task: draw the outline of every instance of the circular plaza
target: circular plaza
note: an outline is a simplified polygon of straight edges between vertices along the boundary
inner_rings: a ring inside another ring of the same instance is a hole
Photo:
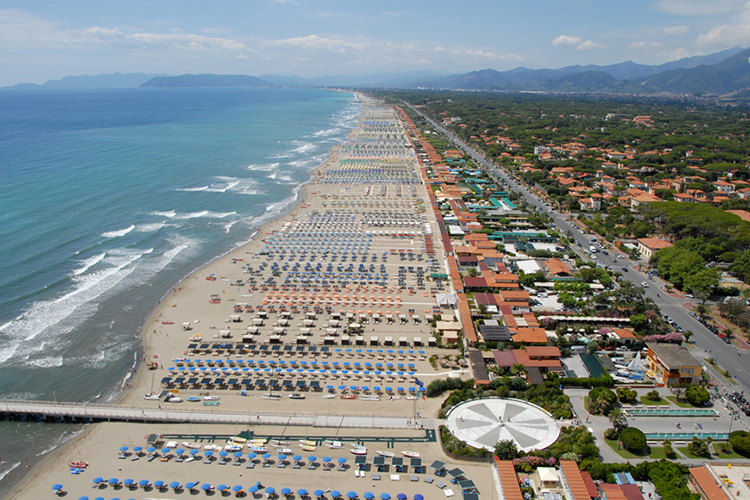
[[[455,437],[476,448],[482,448],[493,451],[498,441],[513,440],[520,452],[546,448],[555,443],[559,436],[559,428],[555,420],[548,412],[536,405],[521,400],[504,398],[487,398],[467,401],[452,407],[446,421],[447,427]]]

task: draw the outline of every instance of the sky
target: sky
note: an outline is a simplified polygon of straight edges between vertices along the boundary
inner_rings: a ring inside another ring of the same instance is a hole
[[[659,64],[690,56],[710,54],[731,47],[750,47],[750,0],[289,0],[1,0],[0,5],[0,87],[21,82],[40,83],[70,75],[137,72],[166,74],[205,73],[312,77],[399,72],[428,72],[444,75],[491,68],[501,71],[523,66],[529,68],[556,68],[576,64],[613,64],[630,60],[643,64]]]

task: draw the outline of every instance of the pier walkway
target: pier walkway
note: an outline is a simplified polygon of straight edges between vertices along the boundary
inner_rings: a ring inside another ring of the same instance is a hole
[[[415,427],[414,422],[406,418],[398,418],[371,416],[318,415],[297,413],[293,415],[277,414],[259,414],[255,412],[225,412],[215,409],[187,409],[175,408],[167,402],[168,408],[142,408],[96,403],[79,403],[23,400],[0,400],[0,417],[7,419],[15,419],[24,418],[33,419],[92,422],[97,421],[118,421],[164,423],[190,423],[256,425],[284,425],[322,427],[355,428],[407,429]],[[429,420],[418,420],[417,426],[421,428],[434,428],[434,421]]]

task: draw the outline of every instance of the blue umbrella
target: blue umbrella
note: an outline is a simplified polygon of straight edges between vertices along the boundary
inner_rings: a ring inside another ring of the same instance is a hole
[[[309,461],[313,463],[317,461],[317,457],[313,456],[309,456],[308,459]]]
[[[226,450],[222,450],[219,454],[221,457],[225,457],[228,456],[228,452]]]
[[[424,500],[424,496],[420,494],[416,494],[414,497],[414,500]]]
[[[179,482],[178,481],[174,481],[170,483],[169,486],[170,487],[176,490],[177,489],[181,486]]]
[[[104,481],[105,480],[101,477],[97,477],[93,479],[93,483],[96,484],[98,484]]]
[[[323,458],[322,461],[326,463],[330,462],[332,459],[333,458],[327,456]]]
[[[293,458],[294,461],[297,462],[303,459],[302,458],[300,455],[294,455]]]
[[[252,460],[257,457],[257,454],[254,452],[252,452],[248,454],[248,458],[251,460]]]
[[[152,453],[156,451],[156,448],[152,446],[151,448],[150,446],[147,450],[148,453]]]
[[[287,456],[284,454],[279,454],[278,457],[278,459],[282,461],[286,460]]]
[[[93,500],[104,500],[104,498],[102,497],[97,497]]]
[[[337,498],[341,496],[341,492],[337,490],[333,490],[331,493],[331,494],[333,498]]]
[[[199,450],[195,449],[193,449],[189,452],[191,455],[195,455],[199,453]]]
[[[407,499],[407,495],[403,493],[399,493],[397,496],[397,499],[400,500],[405,500]]]
[[[58,483],[52,486],[53,491],[61,491],[63,487],[63,485]]]
[[[381,493],[380,497],[381,497],[382,500],[389,500],[391,498],[390,494],[386,493]]]
[[[176,451],[177,454],[180,455],[184,454],[185,450],[182,448],[178,448]]]
[[[243,487],[240,485],[236,485],[232,487],[232,490],[235,492],[242,491]]]
[[[236,458],[240,458],[242,456],[242,452],[238,451],[237,451],[233,453],[233,456]]]
[[[201,485],[201,489],[205,491],[208,491],[212,489],[211,485],[208,483],[204,483]]]
[[[126,487],[130,487],[134,482],[134,480],[130,478],[129,478],[125,480],[124,479],[123,483]]]
[[[189,482],[185,484],[185,487],[191,490],[194,489],[197,483],[195,482]]]
[[[374,493],[370,492],[365,492],[363,496],[364,496],[365,499],[369,500],[374,498],[375,497]]]
[[[161,480],[158,480],[153,483],[153,484],[155,488],[160,489],[166,486],[166,484],[165,482]]]
[[[120,482],[118,478],[113,478],[115,477],[111,478],[110,477],[109,481],[108,481],[110,485],[115,485],[119,483]]]
[[[347,459],[345,457],[341,457],[337,460],[339,464],[343,464],[347,462]]]
[[[126,451],[130,448],[127,446],[121,446],[119,450],[122,452]]]
[[[281,494],[284,495],[288,495],[290,494],[292,490],[289,488],[284,488],[281,490]]]
[[[275,492],[275,488],[271,487],[266,487],[265,490],[266,494],[270,496],[271,494],[272,496]]]
[[[259,490],[258,486],[254,485],[248,488],[248,491],[251,493],[255,493]]]
[[[149,484],[149,481],[145,479],[143,479],[139,481],[139,486],[145,487],[146,486]]]
[[[272,457],[271,453],[266,453],[261,457],[264,457],[262,458],[266,460]]]
[[[133,451],[136,452],[141,452],[143,448],[141,446],[137,446],[133,448]]]
[[[357,498],[357,493],[353,491],[349,491],[347,494],[347,497],[351,499]]]
[[[78,500],[89,500],[89,497],[87,496],[82,496],[81,498],[80,496]]]
[[[166,454],[170,453],[171,449],[166,447],[161,450],[162,452],[162,453]]]
[[[320,497],[324,495],[324,491],[319,489],[318,489],[314,491],[314,495],[318,497]]]
[[[207,457],[209,457],[213,455],[213,451],[212,450],[208,450],[204,452],[204,455]]]
[[[308,491],[306,489],[302,488],[303,489],[300,489],[296,492],[302,497],[304,497],[308,495]]]

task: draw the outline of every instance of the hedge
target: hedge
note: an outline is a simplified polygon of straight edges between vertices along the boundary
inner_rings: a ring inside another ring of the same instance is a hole
[[[639,429],[632,427],[627,427],[620,432],[619,440],[627,450],[638,453],[642,452],[646,446],[647,442],[645,434]]]

